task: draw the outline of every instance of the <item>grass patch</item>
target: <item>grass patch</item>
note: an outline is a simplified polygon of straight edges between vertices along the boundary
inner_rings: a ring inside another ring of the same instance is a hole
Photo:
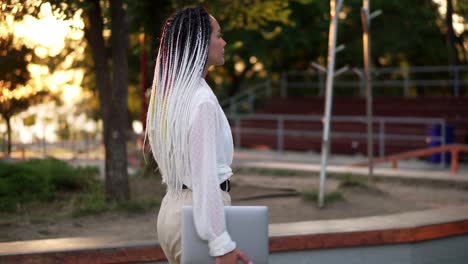
[[[367,180],[368,178],[356,176],[357,175],[347,174],[346,174],[338,178],[340,182],[339,184],[339,188],[344,189],[364,191],[371,193],[375,195],[386,195],[386,192],[378,188],[379,187],[375,184],[369,184]]]
[[[361,178],[363,177],[355,177],[351,174],[347,174],[345,175],[340,177],[340,181],[339,186],[341,188],[347,188],[358,187],[369,188],[369,187],[366,181]]]
[[[105,194],[102,185],[98,185],[92,192],[80,195],[72,200],[72,217],[79,217],[84,216],[93,215],[106,212],[110,209],[108,202],[106,200]]]
[[[37,233],[43,235],[49,235],[52,233],[48,230],[38,230]]]
[[[345,200],[344,196],[340,192],[334,191],[332,192],[326,192],[324,198],[324,202],[328,204],[331,203],[339,201]],[[301,193],[304,199],[308,201],[315,202],[317,202],[319,198],[319,191],[315,190],[304,191]]]

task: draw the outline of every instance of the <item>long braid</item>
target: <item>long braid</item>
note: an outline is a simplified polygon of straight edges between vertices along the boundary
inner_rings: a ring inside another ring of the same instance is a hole
[[[202,7],[182,9],[173,14],[164,25],[157,58],[154,78],[148,111],[146,136],[148,137],[153,155],[157,162],[163,178],[168,187],[168,192],[179,194],[182,189],[182,176],[190,174],[190,164],[188,144],[189,134],[190,105],[202,77],[203,71],[207,62],[209,42],[211,31],[211,26],[208,12]]]

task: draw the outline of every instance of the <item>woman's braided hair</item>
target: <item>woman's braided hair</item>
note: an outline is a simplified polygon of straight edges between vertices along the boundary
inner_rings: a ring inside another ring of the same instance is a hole
[[[209,42],[211,31],[211,27],[209,15],[206,9],[202,7],[186,7],[176,12],[166,20],[163,29],[160,44],[161,42],[160,51],[162,48],[162,56],[166,58],[172,55],[176,52],[183,55],[184,49],[188,46],[191,51],[196,53],[197,51],[195,48],[199,37],[203,38],[201,39],[204,51],[208,51]],[[188,65],[183,65],[190,68],[193,67],[194,60]],[[207,55],[202,65],[205,66],[207,59]],[[195,28],[200,30],[191,30]],[[173,45],[177,45],[174,49]],[[179,59],[183,59],[180,56]]]
[[[212,31],[209,12],[203,7],[188,7],[177,11],[167,19],[163,27],[157,59],[155,72],[147,118],[147,126],[146,135],[149,139],[151,150],[161,172],[164,181],[168,187],[168,192],[178,193],[182,188],[182,176],[190,174],[190,166],[188,136],[190,116],[190,105],[196,91],[200,86],[200,81],[207,62],[210,37]]]

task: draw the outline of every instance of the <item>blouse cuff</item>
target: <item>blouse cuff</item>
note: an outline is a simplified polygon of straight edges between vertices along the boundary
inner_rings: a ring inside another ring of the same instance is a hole
[[[215,257],[224,255],[232,251],[236,248],[236,244],[231,238],[227,231],[223,233],[218,237],[213,240],[209,241],[209,248],[210,252],[209,252],[212,257]]]

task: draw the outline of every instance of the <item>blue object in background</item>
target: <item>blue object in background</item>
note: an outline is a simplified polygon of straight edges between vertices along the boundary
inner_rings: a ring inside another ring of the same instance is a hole
[[[436,125],[431,125],[428,130],[428,139],[427,141],[428,147],[433,147],[440,146],[441,144],[441,140],[440,138],[442,133],[441,125],[439,124],[434,124]],[[449,144],[454,143],[454,126],[446,123],[445,128],[445,144]],[[442,153],[436,153],[438,154],[433,154],[429,157],[429,161],[433,163],[440,163],[441,159]],[[445,161],[444,163],[448,165],[451,161],[451,156],[450,152],[445,152]]]

